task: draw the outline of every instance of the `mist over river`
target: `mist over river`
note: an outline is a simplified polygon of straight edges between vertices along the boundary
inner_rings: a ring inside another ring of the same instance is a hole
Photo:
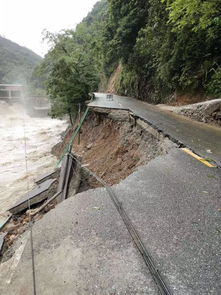
[[[35,178],[40,175],[44,174],[53,170],[56,164],[56,159],[51,153],[51,149],[60,139],[60,135],[67,127],[67,122],[62,120],[47,118],[35,118],[28,116],[22,106],[18,104],[9,105],[6,103],[0,101],[0,137],[1,141],[0,148],[0,213],[4,212],[23,196],[24,196],[28,189],[28,183],[30,189],[33,187]],[[27,155],[28,177],[26,173],[25,152],[24,129],[26,140]]]

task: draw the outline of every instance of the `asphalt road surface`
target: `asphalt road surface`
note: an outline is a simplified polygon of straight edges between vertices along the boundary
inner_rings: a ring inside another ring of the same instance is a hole
[[[129,110],[139,117],[143,119],[159,130],[173,139],[186,146],[202,157],[214,160],[217,164],[221,166],[221,128],[208,125],[204,123],[197,122],[183,116],[172,113],[172,112],[160,110],[157,107],[132,98],[114,95],[113,96],[113,100],[107,100],[107,95],[104,93],[95,93],[95,100],[88,105],[91,107],[99,107],[108,108],[125,109]]]

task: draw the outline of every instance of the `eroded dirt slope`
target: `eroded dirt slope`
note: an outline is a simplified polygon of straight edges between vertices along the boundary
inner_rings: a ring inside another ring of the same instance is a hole
[[[83,126],[79,145],[77,138],[72,151],[82,157],[82,162],[109,184],[113,184],[118,183],[132,173],[137,167],[146,163],[159,155],[166,153],[169,148],[169,145],[164,143],[165,138],[157,138],[134,122],[129,116],[128,112],[116,111],[112,111],[108,113],[103,113],[93,112]]]

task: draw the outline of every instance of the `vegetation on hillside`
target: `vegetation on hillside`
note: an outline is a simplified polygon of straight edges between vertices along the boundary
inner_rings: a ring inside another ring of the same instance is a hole
[[[45,32],[44,38],[52,47],[37,70],[39,74],[47,77],[46,85],[48,93],[51,99],[52,105],[51,115],[57,117],[67,114],[70,116],[71,120],[76,115],[76,111],[79,103],[83,104],[89,97],[89,92],[97,90],[100,80],[100,70],[102,67],[101,49],[102,27],[107,9],[106,2],[102,2],[95,5],[93,12],[88,15],[77,27],[75,31],[67,30],[59,34],[52,34],[49,32]]]
[[[155,102],[159,102],[166,98],[175,92],[182,93],[192,93],[196,92],[207,93],[211,95],[221,95],[220,83],[217,83],[220,78],[221,52],[221,41],[220,37],[221,29],[221,3],[217,1],[185,0],[156,0],[134,1],[110,0],[109,17],[105,31],[105,42],[106,46],[105,61],[107,65],[115,59],[123,61],[124,69],[119,89],[122,93],[126,90],[140,98]],[[117,57],[113,52],[118,52]]]
[[[30,77],[32,72],[36,65],[43,59],[32,51],[13,42],[0,36],[0,83],[19,83],[26,84]]]
[[[88,15],[77,27],[75,31],[66,31],[55,36],[47,33],[47,40],[51,41],[51,49],[40,67],[47,76],[47,86],[48,92],[53,99],[53,109],[54,115],[72,112],[76,103],[80,100],[87,100],[87,92],[97,90],[98,86],[103,89],[111,75],[120,63],[121,72],[119,80],[116,84],[118,93],[131,95],[143,100],[156,103],[166,101],[176,93],[198,93],[215,97],[221,95],[221,1],[199,0],[101,0],[95,5],[93,10]]]

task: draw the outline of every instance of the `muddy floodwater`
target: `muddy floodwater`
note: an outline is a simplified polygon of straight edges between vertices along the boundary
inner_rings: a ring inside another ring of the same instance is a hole
[[[0,213],[4,212],[23,196],[24,196],[27,191],[33,187],[34,179],[40,175],[52,171],[56,165],[57,160],[51,153],[51,149],[60,139],[60,135],[67,127],[67,122],[62,120],[47,118],[32,118],[26,113],[22,106],[18,104],[10,105],[4,102],[0,102],[0,137],[1,141],[0,146]],[[26,173],[25,150],[25,142],[24,138],[26,138],[27,164],[28,174]]]

